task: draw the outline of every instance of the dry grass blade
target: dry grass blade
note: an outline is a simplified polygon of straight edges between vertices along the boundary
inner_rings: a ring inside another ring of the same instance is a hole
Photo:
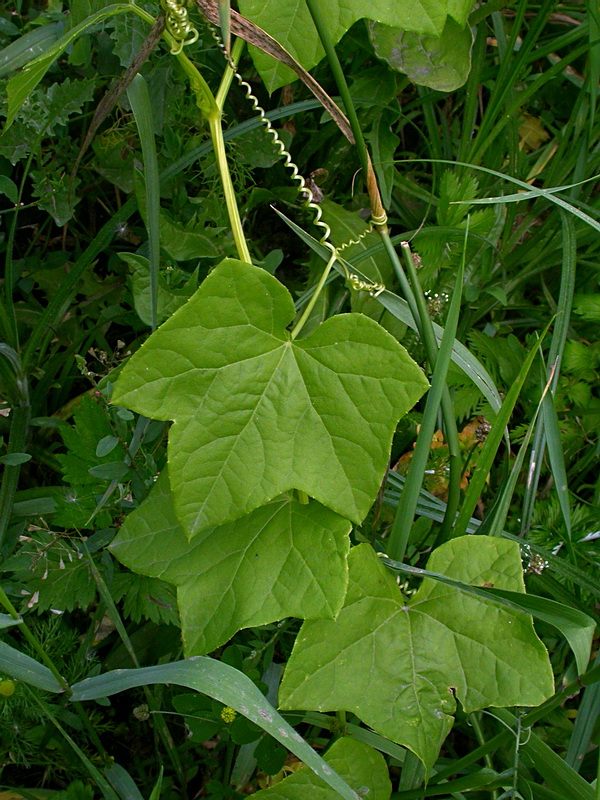
[[[70,176],[70,190],[72,189],[73,183],[81,161],[103,121],[110,113],[123,93],[129,86],[134,78],[157,45],[165,29],[165,14],[161,13],[149,33],[146,39],[130,65],[119,80],[108,90],[98,105],[95,112],[83,143],[80,149]]]
[[[241,38],[248,43],[257,47],[293,70],[329,113],[347,140],[354,144],[355,142],[349,121],[339,107],[312,76],[294,59],[292,55],[265,31],[232,9],[231,14],[230,27],[231,33]],[[219,8],[217,0],[197,0],[198,6],[206,18],[213,24],[220,26]]]

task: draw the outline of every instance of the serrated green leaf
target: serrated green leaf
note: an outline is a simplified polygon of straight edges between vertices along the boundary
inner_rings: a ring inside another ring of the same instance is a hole
[[[292,488],[305,492],[344,517],[360,522],[367,513],[381,483],[397,421],[425,391],[428,381],[403,348],[376,323],[360,314],[345,314],[329,319],[307,338],[295,343],[286,328],[296,314],[290,293],[267,271],[227,258],[211,273],[187,304],[150,336],[122,371],[114,387],[113,402],[155,419],[175,420],[169,435],[169,474],[177,516],[189,538],[209,527],[237,519]]]
[[[305,506],[284,496],[232,523],[203,531],[189,543],[175,515],[168,479],[165,470],[144,503],[129,516],[110,547],[114,555],[130,569],[177,585],[183,637],[186,655],[198,655],[213,651],[242,628],[265,624],[290,616],[305,618],[334,617],[342,607],[347,585],[347,561],[350,523],[314,501]]]
[[[4,131],[8,129],[14,120],[19,110],[44,76],[52,64],[81,33],[96,23],[111,16],[131,12],[127,4],[115,4],[107,6],[91,16],[73,28],[52,44],[44,54],[33,60],[18,74],[11,78],[7,85],[8,103],[8,111]],[[31,55],[36,52],[32,51]]]
[[[139,622],[143,619],[148,619],[156,623],[172,624],[179,627],[175,593],[173,587],[166,582],[154,577],[124,572],[114,575],[110,588],[114,601],[118,602],[124,598],[123,611],[124,616],[131,619],[135,622]]]
[[[353,712],[377,732],[409,748],[429,767],[434,763],[442,743],[452,726],[456,695],[466,712],[490,706],[537,705],[553,694],[554,683],[547,651],[535,634],[530,617],[498,607],[427,579],[410,600],[401,595],[395,580],[368,545],[360,545],[351,551],[349,585],[344,607],[335,621],[320,620],[305,623],[299,634],[280,687],[280,703],[283,708],[311,708],[326,711],[346,709]],[[433,553],[427,567],[431,570],[477,586],[492,582],[498,588],[523,592],[524,588],[519,548],[515,543],[495,538],[466,536],[448,542]]]
[[[454,91],[464,84],[470,71],[473,36],[469,27],[460,25],[453,19],[448,17],[441,33],[437,35],[424,35],[395,27],[374,23],[369,26],[371,41],[378,57],[383,59],[394,69],[405,74],[415,83],[440,91],[449,92]]]
[[[115,447],[112,451],[101,456],[96,455],[96,450],[99,442],[113,436],[114,432],[107,415],[99,402],[85,394],[74,411],[74,426],[61,428],[61,435],[68,450],[67,454],[61,454],[57,456],[62,468],[65,480],[73,485],[98,485],[98,479],[89,473],[89,469],[114,461],[117,454],[124,458],[126,453],[122,445]]]
[[[447,0],[405,0],[401,3],[391,3],[387,0],[372,0],[369,4],[356,0],[321,0],[320,4],[333,44],[337,43],[350,27],[360,19],[366,18],[392,26],[399,26],[407,30],[430,35],[441,35],[447,14]],[[276,39],[298,60],[305,69],[311,69],[323,58],[324,52],[307,6],[304,0],[286,0],[285,11],[277,3],[266,3],[262,0],[240,0],[239,5],[241,13]],[[297,74],[256,48],[251,47],[252,58],[269,91],[273,90],[297,79]],[[465,0],[452,0],[453,12],[458,14]]]
[[[381,754],[362,742],[350,737],[344,737],[335,741],[324,756],[324,760],[338,773],[343,780],[357,792],[358,797],[373,800],[388,800],[391,793],[391,785],[386,762]],[[257,792],[255,796],[265,800],[304,800],[308,797],[312,800],[337,800],[338,794],[318,776],[308,768],[303,767],[272,787]]]
[[[27,587],[31,604],[39,612],[45,611],[51,608],[61,611],[68,611],[78,608],[86,608],[96,597],[96,586],[93,580],[86,560],[82,559],[80,551],[72,545],[68,538],[62,538],[44,531],[36,531],[22,544],[14,555],[4,561],[1,571],[14,573],[14,577]]]

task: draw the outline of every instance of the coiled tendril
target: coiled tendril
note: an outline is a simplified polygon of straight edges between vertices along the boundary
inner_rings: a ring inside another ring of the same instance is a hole
[[[165,26],[167,30],[175,40],[176,44],[171,50],[171,55],[177,55],[182,52],[183,47],[192,44],[198,40],[199,34],[197,30],[189,20],[188,13],[185,1],[181,2],[178,0],[161,0],[161,4],[165,12]]]
[[[322,210],[319,204],[315,202],[313,192],[298,167],[294,162],[291,155],[254,94],[250,85],[238,71],[235,63],[229,54],[216,28],[209,23],[212,35],[232,70],[237,82],[243,90],[253,109],[257,113],[279,154],[283,158],[284,166],[291,171],[291,178],[296,182],[298,194],[302,198],[304,207],[310,209],[313,213],[313,224],[323,232],[319,243],[330,251],[331,257],[329,267],[337,260],[343,268],[346,278],[355,290],[368,292],[373,297],[379,296],[386,288],[383,284],[369,282],[350,272],[346,263],[338,257],[342,251],[355,244],[359,244],[366,236],[374,230],[373,219],[369,225],[356,239],[350,240],[336,248],[330,240],[331,232],[330,227],[322,217]]]

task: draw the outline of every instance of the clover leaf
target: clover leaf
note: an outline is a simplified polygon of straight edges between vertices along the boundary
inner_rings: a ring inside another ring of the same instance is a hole
[[[488,706],[536,706],[553,694],[554,684],[548,653],[536,635],[530,616],[506,609],[427,578],[413,597],[404,598],[391,574],[368,545],[358,545],[349,555],[349,585],[344,607],[336,620],[307,621],[301,628],[280,687],[280,706],[285,709],[347,710],[355,713],[378,733],[409,748],[430,768],[434,763],[444,740],[452,726],[457,697],[467,713]],[[465,582],[524,592],[519,544],[495,537],[467,536],[454,539],[437,549],[429,559],[428,569]]]
[[[169,437],[169,473],[176,514],[188,536],[241,517],[295,487],[341,515],[360,524],[378,491],[388,461],[391,441],[398,420],[412,407],[428,386],[423,373],[397,341],[372,320],[360,314],[343,314],[329,319],[307,338],[295,342],[286,328],[295,316],[293,301],[286,288],[264,270],[227,258],[210,274],[189,301],[149,337],[124,368],[115,385],[112,401],[155,419],[174,420]]]

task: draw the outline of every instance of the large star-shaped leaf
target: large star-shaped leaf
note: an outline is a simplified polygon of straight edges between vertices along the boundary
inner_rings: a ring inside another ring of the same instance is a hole
[[[394,578],[367,544],[352,549],[349,558],[350,576],[345,605],[335,621],[321,620],[303,624],[284,675],[279,696],[282,708],[352,711],[379,733],[411,749],[429,767],[433,765],[443,741],[452,726],[456,695],[466,712],[490,706],[536,706],[553,694],[554,684],[547,651],[534,632],[531,617],[505,609],[427,578],[411,599],[403,597]],[[432,554],[427,569],[469,583],[524,592],[519,548],[516,543],[497,538],[466,536],[451,540]]]
[[[148,497],[139,508],[130,514],[111,546],[112,553],[123,563],[138,573],[160,578],[176,585],[186,656],[201,655],[212,651],[227,641],[240,629],[269,623],[290,616],[302,618],[334,617],[342,606],[347,586],[347,562],[350,522],[314,501],[301,504],[284,495],[237,521],[204,531],[189,542],[175,516],[167,474],[163,472]]]
[[[386,469],[394,426],[424,392],[428,382],[404,349],[375,322],[359,314],[343,314],[327,320],[310,336],[295,343],[286,328],[295,315],[292,298],[286,288],[266,271],[228,258],[215,268],[191,299],[152,335],[133,356],[116,382],[112,401],[150,417],[175,421],[169,436],[169,473],[177,517],[190,537],[205,529],[241,517],[292,488],[301,490],[348,519],[359,522],[366,516]]]

